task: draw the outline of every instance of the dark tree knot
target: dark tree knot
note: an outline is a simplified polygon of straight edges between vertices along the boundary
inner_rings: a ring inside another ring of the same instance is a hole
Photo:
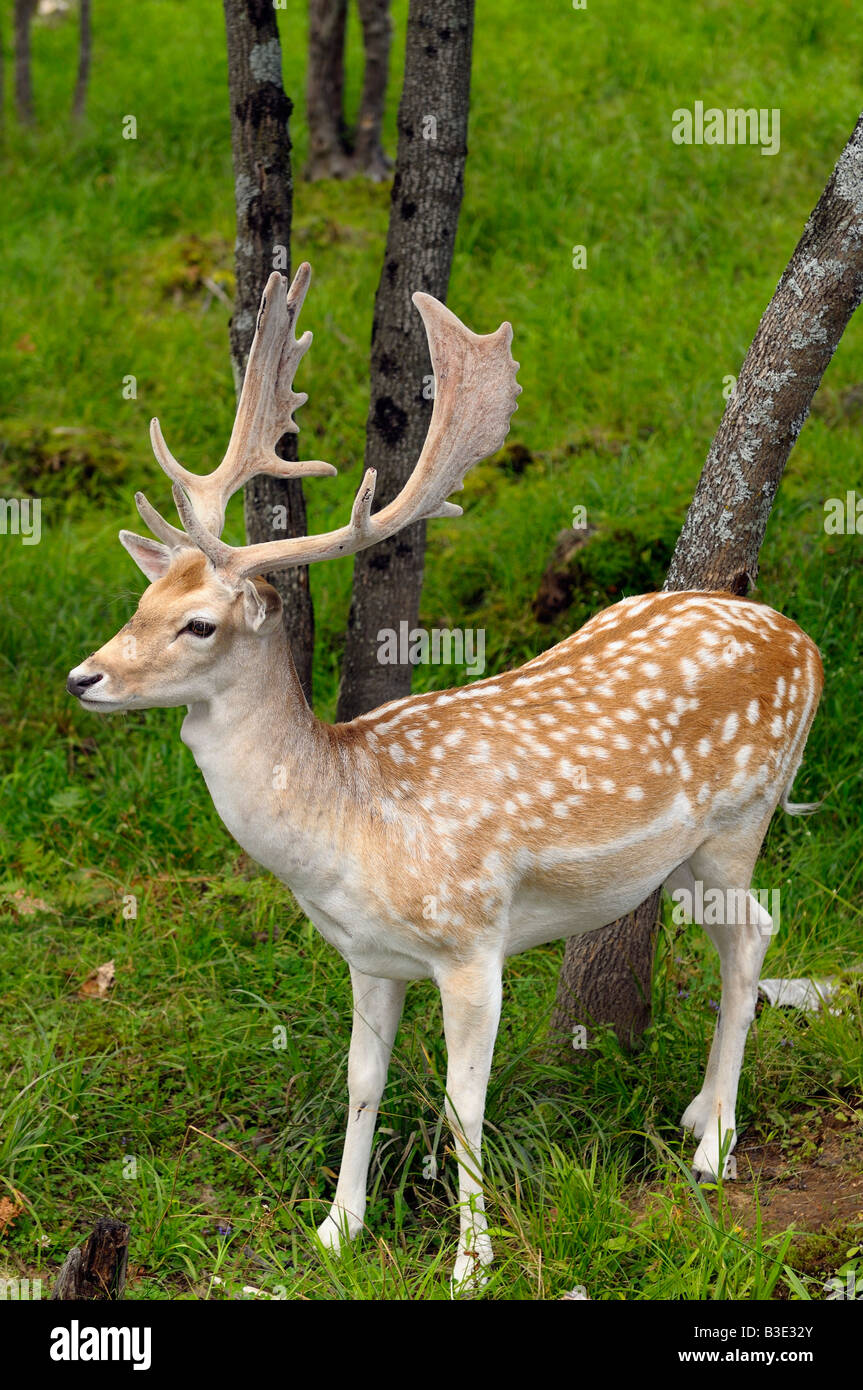
[[[404,434],[407,423],[407,416],[405,411],[395,403],[390,396],[378,397],[375,403],[373,418],[374,427],[384,442],[390,447],[397,446]]]

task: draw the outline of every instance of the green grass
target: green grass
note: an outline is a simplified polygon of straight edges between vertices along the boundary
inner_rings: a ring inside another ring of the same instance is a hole
[[[445,1056],[435,990],[413,986],[394,1057],[372,1169],[369,1232],[341,1263],[316,1253],[309,1233],[325,1212],[340,1154],[350,1002],[347,971],[276,882],[250,864],[221,827],[170,710],[97,722],[64,695],[65,673],[126,620],[141,584],[115,533],[135,521],[134,488],[166,504],[164,480],[148,453],[146,422],[158,413],[171,449],[195,469],[215,465],[233,418],[226,307],[205,297],[202,273],[232,288],[233,205],[221,14],[202,0],[98,7],[89,119],[73,132],[66,115],[74,78],[74,25],[39,26],[34,39],[38,129],[22,133],[8,110],[3,149],[4,334],[0,348],[0,492],[44,497],[41,545],[0,536],[0,845],[0,1071],[0,1185],[24,1210],[0,1235],[0,1272],[52,1272],[97,1214],[125,1213],[132,1224],[132,1298],[219,1297],[211,1276],[303,1298],[446,1298],[454,1243],[454,1166],[440,1119]],[[505,1],[478,6],[469,161],[449,302],[478,331],[512,320],[523,388],[512,435],[534,458],[522,474],[485,464],[468,477],[464,518],[431,526],[422,620],[430,626],[485,627],[490,672],[525,660],[629,588],[624,568],[611,585],[606,575],[553,626],[539,625],[530,606],[556,537],[580,503],[600,527],[680,523],[723,407],[723,377],[737,370],[765,305],[858,113],[862,20],[849,3],[702,6],[698,14],[619,0],[581,12]],[[553,945],[512,961],[488,1104],[488,1186],[498,1259],[486,1298],[554,1298],[582,1283],[594,1298],[820,1296],[821,1278],[847,1261],[848,1229],[827,1233],[815,1276],[795,1233],[739,1229],[722,1198],[692,1188],[676,1120],[699,1085],[719,990],[717,961],[698,933],[665,924],[656,975],[654,1025],[635,1058],[606,1038],[573,1075],[543,1061],[543,1037],[563,948]],[[863,842],[857,713],[863,679],[858,617],[863,599],[863,539],[824,535],[823,500],[863,486],[859,420],[847,391],[861,380],[861,321],[851,322],[789,464],[762,552],[759,596],[796,619],[821,646],[828,684],[795,794],[826,803],[816,818],[772,825],[755,884],[782,889],[782,926],[765,965],[769,974],[839,973],[859,965]],[[306,488],[313,527],[344,517],[359,476],[367,401],[367,352],[389,192],[357,182],[308,186],[296,180],[293,252],[316,270],[303,320],[316,334],[299,383],[311,396],[300,417],[307,455],[333,459],[343,476]],[[763,1137],[791,1140],[808,1114],[841,1111],[861,1134],[860,1006],[850,990],[840,1013],[803,1019],[764,1009],[746,1052],[739,1115]],[[694,102],[782,108],[782,152],[769,160],[750,148],[681,148],[670,143],[671,110]],[[317,709],[332,717],[350,582],[350,564],[315,569]],[[303,166],[305,5],[281,17],[297,170]],[[113,958],[118,983],[107,1001],[77,996],[88,972]],[[386,143],[392,152],[406,5],[399,0]],[[461,670],[419,670],[414,688],[462,681]],[[350,101],[357,100],[359,40],[352,21]],[[573,244],[588,246],[588,270],[571,269]],[[124,115],[136,114],[138,140],[120,138]],[[287,1027],[287,1048],[273,1049],[274,1025]],[[121,394],[127,374],[137,377],[137,399]],[[228,538],[241,534],[236,503]]]

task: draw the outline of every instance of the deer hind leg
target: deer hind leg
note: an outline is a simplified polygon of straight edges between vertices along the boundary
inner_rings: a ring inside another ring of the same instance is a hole
[[[720,1009],[716,1023],[704,1079],[701,1089],[687,1107],[681,1118],[681,1126],[699,1140],[703,1137],[710,1114],[721,1044],[722,1014]],[[688,861],[674,871],[662,886],[672,895],[677,889],[683,889],[690,894],[690,900],[694,900],[696,889],[695,878]],[[719,954],[720,943],[715,933],[715,928],[708,924],[701,924]]]
[[[342,1159],[333,1206],[316,1234],[326,1247],[337,1252],[343,1239],[352,1240],[362,1227],[365,1213],[368,1171],[379,1104],[385,1085],[391,1051],[401,1016],[406,988],[405,982],[367,976],[351,967],[354,1007],[348,1067],[349,1111]]]
[[[693,1171],[700,1180],[715,1180],[720,1174],[727,1178],[731,1171],[730,1157],[736,1141],[735,1111],[738,1086],[747,1035],[754,1016],[762,964],[774,927],[770,916],[748,889],[766,823],[761,832],[720,835],[706,842],[690,858],[687,866],[694,880],[702,882],[706,905],[711,890],[719,890],[725,920],[703,926],[719,953],[722,987],[720,1010],[702,1089],[684,1113],[682,1122],[700,1141],[693,1160]]]
[[[468,1292],[486,1282],[481,1270],[493,1260],[484,1207],[481,1164],[481,1142],[486,1092],[500,1015],[502,982],[499,961],[468,964],[439,980],[448,1058],[446,1092],[446,1114],[452,1130],[459,1174],[460,1238],[452,1280],[453,1291]]]
[[[721,1011],[717,1019],[702,1088],[687,1107],[681,1118],[681,1126],[699,1140],[704,1136],[714,1088],[719,1054],[722,1017]],[[695,877],[687,861],[678,867],[663,884],[665,891],[671,896],[678,890],[683,890],[690,895],[690,901],[695,897]],[[713,928],[709,926],[703,927],[719,951],[719,942],[712,936]]]

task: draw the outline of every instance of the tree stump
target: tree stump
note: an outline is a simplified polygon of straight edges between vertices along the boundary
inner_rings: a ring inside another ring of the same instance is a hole
[[[71,1249],[61,1268],[51,1295],[51,1300],[67,1301],[76,1300],[99,1301],[113,1301],[122,1298],[127,1275],[130,1228],[127,1224],[112,1218],[100,1218],[95,1224],[92,1232],[84,1244]]]

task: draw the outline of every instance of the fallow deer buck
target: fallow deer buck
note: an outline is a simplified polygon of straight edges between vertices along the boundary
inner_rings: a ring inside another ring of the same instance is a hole
[[[500,1009],[504,959],[534,945],[600,928],[636,906],[661,884],[737,891],[750,908],[722,927],[706,927],[721,959],[722,1002],[703,1087],[681,1120],[700,1142],[693,1163],[698,1174],[715,1176],[734,1143],[737,1082],[772,920],[747,889],[772,812],[787,801],[823,683],[819,651],[795,624],[766,607],[719,592],[663,592],[625,599],[519,669],[459,688],[407,697],[336,727],[319,722],[304,700],[285,635],[279,596],[260,574],[357,552],[421,519],[461,514],[448,499],[472,465],[502,446],[519,393],[508,322],[488,337],[475,335],[434,297],[413,295],[428,336],[436,386],[429,433],[413,473],[397,499],[373,513],[375,471],[367,470],[347,524],[329,533],[232,548],[220,540],[228,498],[256,473],[296,478],[334,473],[327,462],[282,462],[273,450],[307,396],[293,392],[294,372],[312,337],[293,334],[311,272],[302,264],[291,286],[274,273],[265,289],[233,433],[223,463],[207,477],[194,476],[172,458],[154,419],[151,434],[156,457],[170,479],[184,531],[167,523],[139,493],[137,507],[158,542],[122,530],[120,540],[151,583],[127,627],[70,673],[67,687],[88,711],[188,706],[182,730],[226,827],[249,854],[289,885],[302,909],[349,964],[355,1000],[348,1072],[348,1124],[335,1199],[318,1235],[332,1249],[362,1228],[374,1127],[408,980],[432,978],[441,991],[448,1062],[445,1099],[459,1166],[460,1238],[453,1282],[478,1281],[491,1258],[479,1166],[484,1104]]]

